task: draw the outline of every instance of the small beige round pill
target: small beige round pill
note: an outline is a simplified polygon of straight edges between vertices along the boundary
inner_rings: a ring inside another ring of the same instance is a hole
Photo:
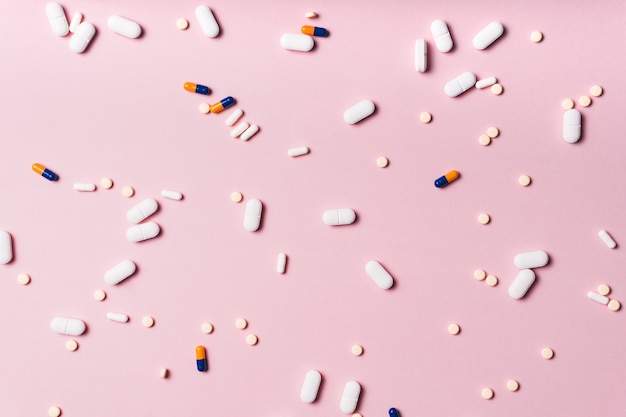
[[[124,186],[122,189],[122,195],[129,198],[133,196],[135,192],[134,188],[130,186]]]
[[[243,330],[244,329],[248,326],[248,322],[244,319],[242,318],[238,318],[235,323],[235,326],[239,329]]]
[[[150,328],[154,326],[155,322],[154,318],[150,316],[144,316],[142,320],[142,325],[147,328]]]
[[[543,37],[543,36],[542,32],[538,31],[532,31],[530,35],[530,40],[533,42],[537,43],[542,41]]]
[[[607,305],[608,308],[612,311],[617,311],[621,309],[621,305],[619,301],[614,299],[611,299]]]
[[[358,344],[356,344],[352,346],[351,351],[354,356],[360,356],[363,354],[364,350],[362,346]]]
[[[519,184],[525,187],[531,184],[531,178],[527,175],[521,175],[518,179]]]
[[[606,284],[602,284],[598,286],[597,291],[600,295],[606,296],[610,294],[611,290],[611,288]]]
[[[579,105],[583,106],[581,107],[586,107],[590,106],[592,101],[590,97],[588,96],[581,96],[578,101]]]
[[[598,85],[595,85],[590,88],[590,95],[596,97],[598,97],[602,95],[603,93],[603,89],[602,87]]]
[[[492,126],[487,129],[487,134],[490,138],[494,138],[498,137],[500,132],[498,128],[496,127]]]
[[[107,177],[108,178],[102,178],[100,182],[101,187],[105,189],[109,189],[112,188],[113,184],[113,183],[112,179]]]
[[[23,285],[27,285],[30,283],[31,279],[29,275],[25,273],[22,273],[18,275],[17,280],[19,284]]]
[[[544,347],[541,351],[541,356],[545,359],[552,359],[554,356],[554,352],[551,348],[547,347]]]
[[[243,195],[239,192],[233,192],[231,195],[231,200],[236,203],[238,203],[242,201],[243,199]]]
[[[488,135],[484,134],[482,135],[480,135],[478,140],[481,145],[483,146],[487,146],[491,143],[491,139]]]
[[[381,157],[378,157],[376,162],[379,167],[384,168],[388,166],[389,162],[387,158],[383,156],[379,156]]]
[[[478,217],[478,222],[483,225],[485,225],[489,223],[490,221],[490,216],[486,213],[480,213]]]
[[[94,292],[93,296],[96,301],[102,301],[106,299],[106,292],[103,290],[99,289],[95,291]]]
[[[561,104],[563,109],[568,110],[574,108],[575,104],[573,100],[569,98],[565,99],[564,99]]]
[[[514,380],[515,379],[511,379],[507,381],[506,386],[509,391],[514,392],[518,390],[519,389],[519,385],[518,381]]]
[[[206,114],[210,113],[210,106],[208,103],[204,103],[204,102],[199,105],[199,112]]]
[[[61,416],[62,412],[61,409],[57,406],[53,406],[49,408],[48,413],[49,417],[57,417]]]
[[[486,284],[489,286],[493,287],[497,285],[498,283],[498,279],[496,276],[492,275],[488,275],[485,280]]]
[[[256,335],[252,334],[248,334],[246,337],[246,343],[251,346],[253,346],[257,344],[258,342],[258,338]]]
[[[461,330],[459,325],[455,323],[452,323],[448,325],[448,330],[449,334],[453,335],[457,335],[460,333],[460,329]]]
[[[431,113],[427,112],[422,112],[419,117],[421,122],[425,123],[426,124],[431,122],[432,118],[432,117]]]
[[[351,415],[353,416],[351,417],[364,417],[359,413],[355,413]]]
[[[319,17],[317,16],[319,15],[315,12],[311,11],[305,13],[305,18],[312,19]]]
[[[68,351],[75,351],[77,350],[79,345],[77,344],[79,343],[74,340],[68,340],[65,345],[65,346]]]
[[[188,28],[189,24],[189,22],[184,18],[178,18],[176,22],[176,27],[181,30],[185,30]]]
[[[159,377],[163,379],[167,378],[169,372],[167,368],[161,368],[159,373]]]
[[[483,399],[489,400],[493,398],[494,397],[494,393],[492,389],[486,387],[481,390],[481,395]]]
[[[210,334],[213,332],[214,328],[212,324],[207,322],[206,322],[201,325],[201,331],[206,334]]]
[[[474,271],[474,277],[476,280],[480,280],[480,281],[485,279],[487,275],[485,271],[481,269],[478,269]]]
[[[501,95],[503,92],[503,88],[501,84],[497,83],[491,86],[491,93],[495,95]]]

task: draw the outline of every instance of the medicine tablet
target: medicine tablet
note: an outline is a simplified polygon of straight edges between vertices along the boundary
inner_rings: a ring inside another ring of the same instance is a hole
[[[69,33],[69,28],[66,16],[63,7],[59,3],[51,2],[46,5],[46,14],[48,18],[51,28],[54,34],[58,36],[65,36]]]
[[[371,100],[365,99],[356,104],[344,111],[344,121],[349,124],[355,124],[366,118],[375,112],[375,104]]]
[[[504,32],[504,28],[502,24],[498,21],[494,21],[490,23],[478,33],[474,37],[472,43],[475,48],[480,50],[484,50],[494,42],[501,37]]]
[[[315,12],[306,12],[305,14],[305,18],[313,19],[318,17],[318,14]]]
[[[497,285],[498,283],[498,279],[496,276],[492,275],[487,275],[485,282],[488,286],[493,287]]]
[[[252,232],[258,231],[261,223],[262,207],[262,203],[257,199],[250,199],[246,204],[243,225],[245,230]]]
[[[609,303],[609,298],[604,295],[591,291],[590,290],[587,294],[588,298],[601,304],[606,305]]]
[[[13,258],[13,254],[12,241],[11,235],[6,231],[0,230],[0,264],[6,264],[10,262]]]
[[[313,37],[303,34],[298,34],[286,33],[281,36],[280,41],[281,46],[285,49],[289,50],[307,52],[311,50],[314,46],[314,42]]]
[[[73,16],[69,25],[69,32],[74,33],[80,24],[82,20],[83,16],[81,12],[76,12]]]
[[[78,344],[75,340],[68,340],[65,345],[66,349],[69,351],[75,351],[77,350],[79,345]]]
[[[613,299],[611,300],[610,300],[607,306],[612,311],[616,311],[620,310],[621,306],[620,302],[617,300]]]
[[[432,121],[432,117],[431,113],[427,112],[422,112],[419,117],[421,122],[425,123],[426,124],[431,122]]]
[[[477,280],[483,280],[485,279],[487,275],[485,271],[481,269],[478,269],[474,271],[474,278]]]
[[[353,209],[347,208],[339,209],[328,210],[323,213],[322,219],[325,224],[334,226],[337,225],[348,225],[353,223],[356,219],[356,214]]]
[[[72,36],[69,43],[69,47],[71,51],[77,53],[81,53],[86,50],[96,31],[95,27],[91,23],[87,22],[82,22],[78,27],[75,32]]]
[[[251,124],[243,133],[240,138],[241,140],[246,141],[256,134],[259,130],[259,126],[255,124]]]
[[[355,356],[360,356],[363,354],[364,350],[362,346],[358,344],[354,344],[351,349],[351,353]]]
[[[107,284],[112,285],[116,285],[134,274],[136,270],[136,265],[133,261],[129,260],[124,260],[118,264],[107,271],[104,275],[104,280]]]
[[[99,289],[95,291],[94,292],[93,296],[96,301],[102,301],[106,299],[106,292],[100,289]]]
[[[492,76],[487,78],[479,80],[476,82],[475,87],[478,89],[483,89],[490,86],[494,85],[497,81],[496,77]]]
[[[201,325],[201,331],[206,334],[210,334],[213,332],[214,328],[212,324],[207,322],[206,322]]]
[[[180,201],[183,197],[182,193],[176,191],[170,190],[165,190],[165,189],[161,191],[161,196],[168,199]]]
[[[389,162],[387,158],[383,156],[379,157],[378,157],[376,162],[379,167],[384,168],[388,166],[389,164]]]
[[[596,97],[598,97],[602,95],[603,93],[603,89],[602,87],[598,85],[595,85],[590,88],[590,95]]]
[[[509,391],[513,392],[518,391],[519,387],[519,383],[515,379],[511,379],[507,381],[506,386]]]
[[[123,323],[129,322],[129,318],[126,314],[113,312],[108,312],[106,316],[109,320],[118,322]]]
[[[232,193],[231,194],[231,200],[236,203],[238,203],[242,201],[243,199],[243,195],[239,192],[234,192]]]
[[[153,318],[150,316],[144,316],[142,320],[142,325],[147,328],[150,328],[154,326],[155,322],[154,318]]]
[[[302,147],[292,148],[288,150],[287,154],[289,155],[287,156],[295,157],[305,155],[309,153],[309,148],[305,146]]]
[[[453,42],[446,22],[440,19],[437,19],[431,23],[431,32],[433,36],[437,49],[441,52],[446,53],[453,49]]]
[[[607,246],[608,248],[612,249],[616,248],[617,245],[614,239],[604,230],[599,230],[598,235],[601,239]]]
[[[23,285],[27,285],[30,283],[31,279],[29,275],[24,273],[20,273],[22,274],[19,274],[17,280],[19,284]]]
[[[536,43],[541,42],[541,41],[543,38],[543,34],[539,31],[532,31],[530,35],[530,39],[531,41]]]
[[[393,278],[379,262],[375,261],[370,261],[366,263],[365,268],[366,273],[372,278],[378,287],[382,289],[390,289],[393,285]]]
[[[137,38],[141,35],[142,31],[141,26],[137,23],[131,20],[121,16],[115,15],[111,15],[107,20],[107,27],[114,32],[126,37],[133,39]]]
[[[491,141],[491,139],[488,135],[484,134],[479,136],[479,144],[483,145],[481,146],[486,146],[490,145]]]
[[[257,344],[258,342],[258,338],[257,336],[253,334],[250,334],[246,336],[246,342],[248,345],[253,346]]]
[[[492,389],[488,388],[483,388],[481,391],[481,395],[483,399],[489,400],[493,398],[494,397],[494,393]]]
[[[206,114],[210,113],[210,104],[205,102],[204,102],[200,104],[198,108],[200,113]]]
[[[561,106],[562,104],[563,109],[568,110],[574,108],[575,104],[573,100],[569,98],[563,100]]]
[[[605,296],[610,294],[611,290],[609,286],[605,284],[602,284],[598,286],[597,291],[600,294]]]
[[[494,138],[498,137],[500,132],[498,128],[493,126],[487,129],[487,134],[490,138]]]
[[[57,417],[61,416],[61,412],[62,413],[60,408],[56,406],[53,406],[49,408],[48,413],[49,417]]]
[[[247,320],[246,320],[242,318],[238,318],[235,323],[235,325],[238,329],[242,330],[246,328],[247,328],[248,324]]]
[[[548,254],[544,251],[533,251],[531,252],[521,253],[516,255],[513,261],[515,266],[519,269],[529,269],[541,267],[545,266],[548,262],[549,258]]]
[[[490,90],[492,94],[497,95],[501,95],[503,92],[503,86],[498,83],[496,83],[492,85]]]
[[[448,325],[448,330],[449,334],[453,335],[457,335],[460,333],[460,329],[459,325],[455,323],[452,323]]]
[[[160,231],[159,225],[153,222],[149,222],[141,224],[132,227],[127,230],[126,235],[127,239],[132,242],[139,242],[154,238],[159,235]]]
[[[521,175],[518,179],[518,183],[523,186],[526,186],[530,185],[531,181],[531,178],[527,175]]]
[[[184,18],[178,18],[176,22],[176,27],[181,30],[185,30],[188,28],[189,24],[189,22]]]
[[[518,273],[516,277],[510,285],[508,291],[511,298],[515,299],[519,299],[523,298],[535,281],[535,274],[533,270],[529,269],[523,269]]]
[[[233,113],[231,113],[225,121],[226,126],[232,126],[242,117],[244,112],[240,109],[236,109]]]
[[[314,370],[309,370],[306,374],[304,380],[301,390],[300,397],[303,402],[308,403],[312,403],[316,400],[321,382],[322,377],[318,371]]]
[[[168,369],[166,368],[161,368],[159,373],[159,377],[163,379],[167,378],[168,376]]]
[[[236,138],[240,136],[244,131],[250,127],[248,123],[244,121],[239,124],[233,129],[232,129],[230,133],[231,137]]]
[[[483,225],[485,225],[489,223],[490,221],[490,216],[486,213],[480,213],[478,217],[478,222]]]
[[[425,39],[417,39],[415,43],[415,67],[416,71],[421,72],[425,72],[427,68],[427,45]]]
[[[566,142],[570,143],[574,143],[578,141],[581,136],[582,124],[582,115],[578,110],[574,109],[570,109],[565,112],[563,116],[563,138]]]
[[[218,36],[220,30],[217,22],[210,8],[204,5],[199,5],[195,11],[195,15],[205,36],[212,38],[214,38]]]
[[[359,383],[355,381],[349,381],[345,384],[340,404],[340,410],[346,414],[350,414],[354,412],[357,406],[359,398],[361,391],[361,387]]]
[[[109,189],[112,188],[113,184],[113,183],[112,179],[108,178],[102,178],[100,182],[101,187],[105,189]]]
[[[578,101],[579,105],[580,105],[583,107],[587,107],[591,105],[592,101],[590,97],[588,96],[581,96]]]
[[[547,347],[544,347],[541,351],[541,356],[545,359],[552,359],[554,356],[554,352],[551,348]]]
[[[473,87],[476,83],[476,79],[475,75],[471,72],[464,72],[458,76],[454,79],[448,82],[444,87],[444,91],[447,96],[452,97],[456,97]]]
[[[284,274],[286,269],[287,258],[286,254],[282,253],[279,253],[277,259],[277,273],[282,274]]]
[[[73,187],[75,191],[86,192],[91,192],[96,190],[96,186],[95,184],[83,183],[74,183]]]
[[[55,332],[60,334],[64,334],[74,336],[78,336],[84,333],[86,329],[86,325],[82,320],[70,318],[62,317],[56,317],[51,320],[50,326],[51,330]]]
[[[134,195],[135,191],[132,186],[124,186],[122,189],[122,195],[126,197],[131,197]]]
[[[158,203],[153,198],[149,198],[144,200],[135,206],[130,209],[127,213],[127,220],[132,223],[138,223],[144,220],[153,214],[158,210]]]

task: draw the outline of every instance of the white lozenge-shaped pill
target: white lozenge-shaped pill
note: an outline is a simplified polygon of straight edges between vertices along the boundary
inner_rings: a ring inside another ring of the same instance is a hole
[[[252,232],[257,231],[260,227],[262,211],[262,203],[257,199],[250,199],[246,204],[243,225],[245,230]]]
[[[371,100],[365,99],[356,104],[349,108],[344,112],[344,121],[349,124],[355,124],[369,116],[375,111],[375,104]]]
[[[259,130],[259,126],[255,124],[251,124],[241,135],[240,138],[242,141],[246,141],[256,134]]]
[[[311,403],[316,400],[321,382],[322,376],[317,370],[311,370],[306,373],[302,387],[300,395],[302,401],[307,403]]]
[[[96,186],[95,184],[87,183],[74,183],[73,187],[75,191],[86,192],[91,192],[96,190]]]
[[[173,200],[178,200],[176,201],[182,200],[183,196],[182,193],[178,192],[179,191],[167,190],[165,189],[161,191],[161,196],[165,198]]]
[[[563,116],[563,138],[566,142],[570,143],[574,143],[580,140],[581,136],[582,124],[582,115],[578,110],[574,109],[570,109],[565,112]]]
[[[425,72],[427,68],[427,44],[425,39],[420,38],[416,40],[415,45],[415,67],[416,71],[421,72]]]
[[[69,25],[69,32],[74,33],[82,21],[83,16],[81,12],[76,12],[73,16]]]
[[[328,210],[323,213],[322,219],[325,224],[334,226],[337,225],[347,225],[351,224],[355,221],[356,217],[356,213],[352,209],[348,208],[343,208],[341,209],[336,209]]]
[[[450,51],[453,46],[453,42],[446,22],[440,19],[434,20],[431,25],[431,32],[433,36],[437,49],[441,52],[445,53]]]
[[[523,298],[535,281],[535,273],[530,269],[523,269],[518,273],[516,277],[510,285],[508,291],[510,296],[515,299],[519,299]]]
[[[474,36],[473,41],[473,45],[476,49],[483,50],[485,49],[499,38],[501,37],[504,32],[504,27],[500,22],[494,21],[490,23],[478,33]]]
[[[156,212],[158,208],[158,204],[157,201],[151,198],[149,198],[144,200],[135,206],[130,209],[127,213],[127,218],[129,222],[134,223],[138,223],[144,220]]]
[[[346,414],[350,414],[354,412],[357,406],[361,390],[361,387],[359,383],[355,381],[348,381],[345,385],[344,389],[340,403],[340,410]]]
[[[122,323],[125,323],[129,321],[129,317],[126,314],[113,312],[108,312],[106,317],[110,320]]]
[[[455,97],[461,94],[474,86],[476,82],[476,76],[471,72],[464,72],[454,79],[448,82],[444,87],[444,91],[447,96],[451,97]]]
[[[236,109],[233,113],[229,115],[227,119],[225,120],[225,124],[228,126],[232,126],[242,117],[243,113],[244,113],[242,109]]]
[[[108,28],[113,31],[121,35],[132,39],[137,38],[141,35],[142,31],[141,27],[138,23],[124,17],[116,15],[113,15],[108,18],[107,23]]]
[[[604,230],[599,230],[598,235],[605,244],[611,249],[612,249],[616,248],[617,244],[613,238]]]
[[[606,305],[609,303],[609,298],[604,295],[597,293],[593,291],[589,291],[587,295],[588,297],[589,298],[601,304]]]
[[[80,335],[84,333],[86,329],[86,325],[82,320],[70,318],[62,317],[55,317],[51,322],[50,326],[51,330],[57,333],[69,335],[76,336]]]
[[[521,253],[516,255],[514,258],[514,265],[519,269],[529,269],[541,267],[545,266],[548,262],[549,258],[548,254],[544,251],[533,251],[531,252]]]
[[[285,253],[279,253],[277,259],[277,273],[282,274],[284,274],[286,269],[287,257]]]
[[[212,38],[217,37],[220,31],[219,26],[210,8],[204,5],[196,7],[195,13],[196,17],[205,36]]]
[[[249,128],[249,124],[248,123],[244,121],[237,125],[230,133],[231,137],[236,138],[238,137],[245,131]]]
[[[71,51],[77,53],[81,53],[85,51],[94,35],[95,35],[96,30],[92,23],[86,22],[82,22],[78,27],[75,32],[72,36],[69,43],[69,47]]]
[[[159,225],[153,222],[146,222],[132,227],[127,230],[126,235],[127,239],[132,242],[138,242],[150,239],[155,237],[159,235],[160,231]]]
[[[392,287],[394,282],[392,277],[380,263],[376,261],[370,261],[366,263],[365,268],[366,273],[369,275],[379,288],[384,289],[388,289]]]
[[[480,80],[476,82],[475,86],[477,89],[481,89],[494,85],[497,81],[496,77],[491,76],[491,77],[486,78]]]
[[[292,148],[288,150],[288,156],[295,157],[305,155],[309,153],[309,148],[305,146],[302,147]]]
[[[69,32],[69,28],[66,16],[63,7],[59,3],[55,2],[51,2],[46,5],[46,13],[52,30],[55,35],[60,36],[66,36]]]
[[[104,275],[105,282],[111,285],[115,285],[121,282],[135,273],[136,269],[136,265],[133,261],[129,260],[125,260],[123,261],[107,271]]]
[[[311,50],[314,45],[314,41],[312,37],[304,34],[297,34],[287,33],[282,35],[280,39],[280,43],[283,48],[287,50],[301,51],[306,52]]]
[[[0,264],[6,264],[10,262],[13,258],[12,239],[10,234],[6,231],[0,230]]]

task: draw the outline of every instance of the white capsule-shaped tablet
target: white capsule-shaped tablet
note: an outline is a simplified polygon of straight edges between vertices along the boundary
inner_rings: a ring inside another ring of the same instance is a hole
[[[176,191],[170,190],[165,190],[165,189],[161,191],[161,196],[168,199],[175,200],[182,200],[183,196],[182,193]]]
[[[257,199],[250,199],[246,204],[243,224],[245,230],[253,232],[259,229],[261,221],[262,209],[262,203]]]
[[[108,312],[106,317],[110,320],[122,323],[125,323],[129,321],[129,317],[126,314],[113,312]]]
[[[521,253],[516,255],[514,258],[514,265],[519,269],[529,269],[541,267],[545,266],[548,262],[549,258],[548,254],[544,251],[533,251],[531,252]]]
[[[588,297],[589,298],[601,304],[606,305],[609,303],[609,298],[593,291],[589,291],[587,295]]]
[[[236,109],[233,113],[229,115],[225,122],[227,126],[232,126],[240,119],[243,114],[244,113],[242,109]]]
[[[284,274],[286,269],[287,258],[286,254],[282,253],[279,253],[277,259],[277,273],[282,274]]]
[[[599,230],[598,235],[601,239],[610,249],[614,249],[617,245],[617,244],[613,238],[604,230]]]
[[[218,37],[219,31],[219,26],[210,8],[204,5],[196,7],[195,13],[196,17],[205,36],[212,38]]]
[[[305,146],[302,147],[292,148],[288,150],[288,156],[295,157],[304,155],[309,153],[309,148]]]
[[[0,230],[0,264],[6,264],[10,262],[13,258],[12,239],[10,234],[6,231]]]
[[[81,53],[85,51],[94,35],[96,31],[95,27],[89,22],[82,22],[78,27],[75,32],[72,36],[69,43],[69,47],[71,51],[77,53]]]
[[[388,289],[392,287],[394,282],[392,277],[380,263],[376,261],[370,261],[366,263],[365,268],[366,273],[369,275],[379,288],[384,289]]]
[[[142,32],[141,26],[136,22],[121,16],[113,15],[108,18],[107,23],[108,28],[113,31],[121,35],[132,39],[136,38],[140,36]]]
[[[133,261],[129,260],[124,260],[112,268],[105,272],[104,277],[105,282],[110,285],[116,285],[121,282],[135,273],[136,269],[136,265]]]
[[[81,12],[76,12],[73,16],[69,25],[69,32],[74,33],[82,21],[83,16]]]
[[[311,50],[314,45],[314,41],[312,37],[304,34],[297,34],[287,33],[282,35],[280,39],[280,43],[283,48],[287,50],[301,51],[306,52]]]
[[[306,403],[311,403],[315,401],[317,397],[322,378],[320,373],[315,370],[311,370],[306,373],[302,387],[300,395],[302,401]]]
[[[126,235],[127,239],[132,242],[138,242],[150,239],[155,237],[159,235],[160,231],[159,225],[153,222],[148,222],[131,227],[127,230]]]
[[[497,21],[493,21],[484,28],[474,36],[473,41],[473,45],[476,49],[483,50],[485,49],[499,38],[501,37],[504,32],[504,28],[502,24]]]
[[[55,2],[51,2],[46,5],[46,13],[52,30],[55,35],[60,36],[65,36],[69,33],[69,28],[66,16],[63,7],[59,3]]]
[[[509,295],[514,299],[520,299],[524,297],[527,292],[533,284],[535,280],[535,273],[530,269],[524,269],[518,272],[516,277],[510,285],[508,291]]]
[[[566,142],[570,143],[574,143],[578,141],[581,137],[582,123],[582,115],[578,110],[574,109],[570,109],[565,112],[563,116],[563,138]]]
[[[425,72],[427,68],[427,44],[425,39],[416,39],[415,46],[415,67],[416,71],[421,72]]]
[[[322,219],[325,224],[333,226],[338,225],[347,225],[351,224],[355,221],[356,217],[356,213],[352,209],[348,208],[343,208],[341,209],[336,209],[328,210],[323,213]]]
[[[236,138],[240,136],[245,130],[249,128],[249,124],[246,122],[242,122],[236,126],[230,133],[231,137]]]
[[[62,317],[56,317],[51,320],[50,326],[51,330],[57,333],[67,335],[78,336],[84,333],[86,329],[86,325],[82,320],[70,318]]]
[[[450,97],[455,97],[461,94],[474,86],[476,82],[476,76],[471,72],[464,72],[454,79],[450,81],[445,85],[444,90],[445,94]]]
[[[130,209],[127,213],[127,218],[129,222],[134,223],[138,223],[142,221],[156,212],[158,208],[158,205],[157,201],[151,198],[149,198],[144,200],[135,206]]]
[[[256,134],[259,130],[259,126],[255,124],[253,124],[247,128],[241,135],[240,138],[242,141],[246,141]]]
[[[441,52],[445,53],[450,51],[453,46],[453,42],[446,22],[440,19],[434,20],[431,25],[431,32],[433,36],[437,49]]]
[[[344,121],[349,124],[355,124],[371,115],[375,110],[375,104],[371,100],[365,99],[356,104],[349,108],[344,112]]]
[[[344,389],[340,403],[340,409],[343,413],[348,414],[353,413],[356,409],[361,391],[361,387],[359,383],[355,381],[348,381],[345,385]]]
[[[487,78],[483,79],[477,81],[475,85],[476,88],[481,89],[491,86],[497,82],[497,78],[492,76]]]
[[[96,186],[95,184],[85,183],[74,183],[73,187],[75,191],[87,192],[91,192],[96,190]]]

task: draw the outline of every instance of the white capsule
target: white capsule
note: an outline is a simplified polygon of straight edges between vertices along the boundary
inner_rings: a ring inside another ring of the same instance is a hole
[[[158,208],[158,204],[157,201],[151,198],[149,198],[144,200],[135,206],[130,209],[127,213],[127,218],[129,222],[134,223],[138,223],[144,220],[156,212]]]
[[[349,108],[344,112],[344,121],[349,124],[355,124],[371,115],[375,110],[375,104],[371,100],[365,99],[356,104]]]
[[[133,261],[129,260],[125,260],[123,261],[107,271],[104,275],[104,280],[107,284],[112,285],[116,285],[132,275],[136,272],[136,265]]]
[[[251,126],[244,131],[240,138],[241,140],[246,141],[256,134],[259,130],[259,126],[255,124],[252,124]]]
[[[226,125],[231,126],[232,126],[240,119],[244,112],[240,109],[236,109],[233,113],[229,115],[229,116],[225,121]]]
[[[288,149],[288,155],[292,157],[295,157],[305,155],[309,153],[309,148],[305,146],[301,147]]]
[[[514,265],[519,269],[529,269],[541,267],[545,266],[549,262],[549,257],[547,253],[543,251],[532,251],[534,252],[529,252],[517,254],[514,258]]]
[[[311,50],[314,45],[314,41],[312,37],[304,34],[298,34],[286,33],[281,36],[280,43],[283,48],[287,50],[301,51],[306,52]]]
[[[195,13],[196,17],[205,36],[212,38],[217,37],[220,31],[219,26],[210,8],[204,5],[196,7]]]
[[[476,88],[481,89],[491,86],[497,82],[497,78],[492,76],[487,78],[477,81],[475,85]]]
[[[287,258],[286,254],[282,253],[279,253],[277,259],[277,273],[282,274],[284,274],[286,269]]]
[[[127,230],[126,235],[127,239],[132,242],[138,242],[150,239],[155,237],[159,235],[160,231],[159,225],[153,222],[148,222],[131,227]]]
[[[69,25],[69,32],[74,33],[80,24],[82,20],[83,16],[81,12],[76,12],[73,16]]]
[[[244,219],[243,225],[245,230],[253,232],[259,229],[261,221],[262,209],[262,203],[257,199],[250,199],[246,204]]]
[[[499,38],[501,37],[504,32],[504,28],[502,24],[498,21],[494,21],[490,23],[478,33],[474,36],[473,41],[473,45],[476,49],[483,50],[485,49]]]
[[[6,264],[10,262],[13,258],[12,239],[10,234],[6,231],[0,230],[0,264]]]
[[[445,53],[450,51],[453,46],[453,42],[446,22],[440,19],[434,20],[431,25],[431,32],[433,36],[437,49],[441,52]]]
[[[321,374],[315,370],[311,370],[306,373],[302,387],[300,395],[302,401],[306,403],[311,403],[316,400],[321,382]]]
[[[59,3],[55,2],[51,2],[46,5],[46,13],[49,20],[50,25],[54,34],[58,36],[65,36],[69,33],[69,28],[66,16],[63,7]]]
[[[570,109],[565,112],[563,116],[563,138],[566,142],[570,143],[574,143],[581,139],[582,121],[582,115],[578,110],[574,109]]]
[[[107,314],[107,318],[110,320],[122,323],[125,323],[129,321],[129,317],[125,314],[121,313],[109,312]]]
[[[83,183],[74,183],[73,187],[75,191],[87,192],[91,192],[96,190],[96,186],[95,184]]]
[[[376,261],[370,261],[366,263],[365,270],[368,275],[372,278],[379,288],[384,289],[388,289],[392,287],[394,282],[392,277],[380,263]]]
[[[326,225],[347,225],[352,224],[356,218],[356,214],[353,209],[347,208],[339,209],[328,210],[324,212],[322,217],[323,221]]]
[[[141,27],[138,23],[124,17],[116,15],[113,15],[108,18],[107,23],[108,28],[113,31],[121,35],[132,39],[137,38],[141,35],[142,31]]]
[[[84,52],[87,48],[96,31],[95,27],[91,23],[87,22],[82,22],[78,27],[75,32],[72,36],[69,43],[69,47],[71,51],[76,53],[80,53]]]
[[[355,381],[348,381],[345,385],[344,389],[340,403],[340,410],[346,414],[350,414],[354,412],[357,406],[361,390],[361,387],[359,383]]]
[[[455,97],[461,94],[474,86],[476,82],[476,76],[471,72],[464,72],[454,79],[450,81],[445,85],[444,90],[445,94],[450,97]]]
[[[598,235],[602,240],[610,249],[614,249],[617,245],[617,244],[613,238],[604,230],[599,230]]]
[[[84,333],[86,329],[86,325],[82,320],[70,318],[60,317],[55,317],[51,322],[50,326],[51,330],[57,333],[67,335],[78,336]]]
[[[175,200],[182,200],[183,196],[182,193],[175,191],[169,190],[165,190],[165,189],[161,191],[161,196],[168,199]]]
[[[236,138],[240,136],[247,128],[248,130],[249,124],[246,122],[242,122],[236,126],[230,133],[231,137]]]
[[[421,72],[425,72],[427,68],[427,44],[425,39],[416,39],[415,46],[415,67],[416,71]]]
[[[589,298],[601,304],[606,305],[609,303],[609,298],[593,291],[589,291],[587,295],[588,297]]]
[[[508,291],[510,296],[515,299],[520,299],[524,297],[527,292],[533,284],[535,280],[535,273],[530,269],[524,269],[518,272],[516,277],[510,285]]]

